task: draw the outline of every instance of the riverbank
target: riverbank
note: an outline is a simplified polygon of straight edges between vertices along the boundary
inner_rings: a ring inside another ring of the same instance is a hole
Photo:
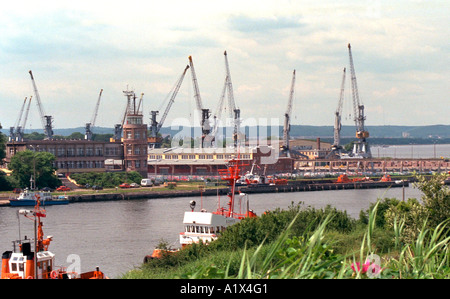
[[[133,189],[129,191],[122,190],[114,192],[91,191],[91,193],[83,194],[85,192],[67,192],[65,195],[69,198],[69,203],[107,201],[147,199],[178,197],[195,197],[206,196],[225,195],[229,192],[229,188],[225,186],[220,186],[216,188],[210,188],[191,190],[177,190],[178,187],[170,189],[164,187],[156,188],[145,188]],[[383,182],[379,181],[367,181],[343,183],[334,183],[329,180],[312,180],[310,181],[292,181],[285,185],[270,185],[236,186],[237,190],[244,193],[271,193],[298,192],[330,190],[361,189],[384,188],[405,187],[409,186],[409,180]],[[9,202],[8,198],[0,198],[0,206],[8,206]]]

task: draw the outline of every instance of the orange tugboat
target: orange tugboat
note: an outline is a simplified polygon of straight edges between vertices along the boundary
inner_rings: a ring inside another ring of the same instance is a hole
[[[240,166],[244,166],[239,159],[233,159],[229,161],[226,169],[218,171],[222,179],[229,182],[227,183],[231,190],[228,194],[228,207],[219,207],[215,212],[208,212],[202,209],[198,213],[194,211],[196,203],[192,200],[190,204],[191,211],[185,212],[183,221],[184,225],[184,232],[180,232],[180,243],[182,247],[190,244],[199,242],[208,243],[216,239],[219,234],[228,227],[247,217],[256,217],[255,213],[249,209],[247,199],[246,206],[246,211],[242,213],[242,203],[243,199],[246,195],[240,192],[238,196],[240,203],[240,207],[238,212],[235,211],[236,197],[236,183],[240,177]]]
[[[38,196],[34,210],[28,210],[20,209],[18,213],[34,221],[35,230],[34,243],[26,237],[22,240],[13,241],[13,251],[5,251],[2,255],[2,260],[1,279],[92,279],[100,279],[107,278],[98,268],[94,271],[83,273],[68,272],[63,268],[59,268],[55,266],[55,254],[49,251],[48,248],[52,240],[51,236],[44,239],[41,218],[46,218],[46,211],[40,208],[40,200]],[[32,245],[34,245],[35,251],[32,250]]]

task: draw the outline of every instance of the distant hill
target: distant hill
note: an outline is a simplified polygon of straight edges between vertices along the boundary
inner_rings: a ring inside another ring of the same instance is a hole
[[[450,138],[450,125],[431,125],[429,126],[367,126],[366,129],[370,132],[370,137],[379,138],[402,138],[406,137],[413,138]],[[290,136],[293,138],[315,138],[319,137],[324,138],[333,138],[334,132],[333,126],[318,126],[296,125],[291,126]],[[341,129],[341,136],[352,138],[355,136],[355,126],[343,126]],[[173,135],[181,130],[172,130],[167,127],[161,128],[161,133]],[[279,136],[282,136],[283,127],[279,127]]]
[[[446,139],[450,138],[450,125],[409,126],[391,126],[367,126],[366,128],[370,134],[370,138],[419,138]],[[320,137],[321,138],[333,138],[333,126],[328,126],[291,125],[291,138],[307,138],[307,139]],[[54,129],[54,134],[57,135],[67,136],[75,132],[85,133],[84,127],[76,127],[78,128]],[[355,134],[355,126],[342,126],[341,133],[342,138],[354,138]],[[114,128],[101,127],[96,127],[92,130],[97,134],[114,134]],[[160,133],[164,135],[174,135],[183,129],[173,130],[169,127],[162,127]],[[7,136],[9,135],[9,129],[2,129],[1,132]],[[283,127],[278,127],[278,136],[282,136]],[[242,130],[254,132],[255,128],[250,128],[242,128]],[[43,129],[39,130],[32,130],[43,134]],[[25,133],[31,133],[31,130],[26,130]],[[269,131],[268,136],[275,135],[270,132]],[[258,129],[262,130],[263,126]]]
[[[366,130],[370,132],[370,137],[383,138],[400,138],[404,137],[417,138],[450,138],[450,125],[431,125],[429,126],[366,126]],[[310,137],[314,136],[319,137],[332,137],[334,132],[333,126],[309,126],[298,125],[294,126],[291,126],[290,136],[301,136]],[[343,126],[341,130],[341,136],[346,137],[353,137],[355,134],[355,126]]]

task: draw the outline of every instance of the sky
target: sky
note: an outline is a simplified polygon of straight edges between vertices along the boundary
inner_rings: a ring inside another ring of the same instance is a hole
[[[92,120],[99,92],[103,89],[95,126],[112,127],[121,121],[126,102],[123,90],[134,90],[139,98],[143,92],[144,121],[150,123],[150,110],[158,110],[161,117],[174,87],[192,56],[203,106],[216,113],[225,78],[225,50],[229,62],[234,99],[244,122],[261,124],[266,119],[278,119],[282,125],[289,100],[293,71],[296,70],[291,125],[332,125],[339,98],[343,69],[347,67],[342,125],[354,125],[348,47],[350,42],[361,104],[365,105],[366,125],[419,125],[450,124],[449,86],[450,70],[450,2],[417,0],[405,1],[307,1],[299,0],[217,1],[213,0],[119,1],[80,0],[76,1],[6,1],[0,8],[0,122],[4,129],[16,124],[25,97],[33,96],[25,129],[43,129],[29,73],[32,69],[45,115],[52,115],[54,128],[81,127]],[[198,125],[191,72],[188,70],[163,126],[170,126],[182,119]]]

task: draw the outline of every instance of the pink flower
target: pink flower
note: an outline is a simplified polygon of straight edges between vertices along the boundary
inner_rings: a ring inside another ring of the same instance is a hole
[[[381,271],[382,270],[380,266],[381,265],[379,265],[375,263],[370,263],[370,261],[368,258],[365,263],[362,266],[362,270],[360,267],[360,263],[358,262],[350,264],[352,269],[355,273],[360,272],[362,273],[360,274],[364,274],[368,272],[369,271],[368,275],[372,277],[374,277],[378,275]]]

